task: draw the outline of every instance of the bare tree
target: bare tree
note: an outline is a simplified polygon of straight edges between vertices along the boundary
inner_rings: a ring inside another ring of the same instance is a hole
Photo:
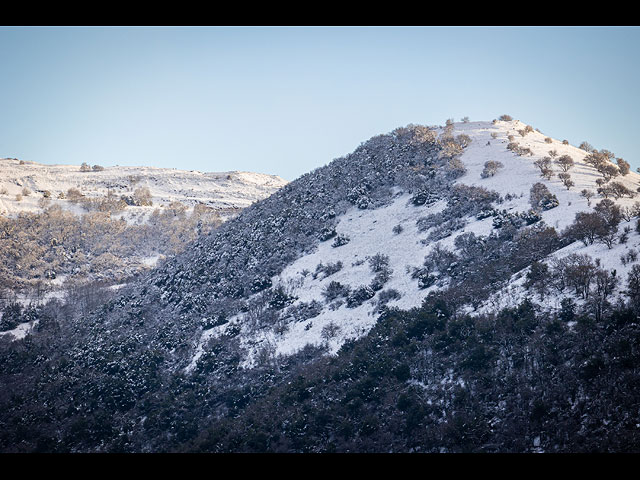
[[[565,172],[562,172],[558,174],[558,176],[564,185],[567,189],[568,190],[573,186],[576,184],[571,180],[571,175]]]
[[[561,155],[557,160],[558,165],[563,172],[568,172],[574,165],[575,164],[573,158],[568,155]]]
[[[620,171],[617,166],[616,166],[611,163],[607,162],[598,166],[597,170],[603,175],[605,182],[607,182],[619,175]]]
[[[610,190],[612,196],[613,196],[617,199],[627,195],[630,199],[631,198],[635,197],[635,193],[620,182],[610,182],[608,186]]]
[[[539,168],[542,177],[549,180],[553,175],[553,171],[551,168],[551,157],[545,156],[533,162],[536,167]]]
[[[594,149],[592,145],[585,141],[583,141],[579,146],[579,148],[583,150],[588,152],[592,152]]]
[[[630,171],[630,164],[623,159],[621,158],[617,158],[616,160],[619,171],[622,176],[626,176]]]
[[[587,201],[588,206],[591,206],[590,201],[595,195],[595,194],[592,190],[584,189],[580,192],[581,196],[585,198]]]

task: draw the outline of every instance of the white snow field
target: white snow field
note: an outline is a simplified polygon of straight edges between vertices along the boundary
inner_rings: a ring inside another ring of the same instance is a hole
[[[419,290],[417,280],[411,278],[411,268],[422,266],[425,257],[434,247],[435,243],[455,251],[454,239],[464,232],[473,232],[477,235],[489,235],[493,229],[491,217],[480,220],[471,217],[465,227],[438,242],[424,242],[431,230],[420,232],[416,225],[416,219],[443,209],[446,203],[442,201],[428,207],[417,207],[409,202],[410,195],[396,188],[396,198],[389,206],[373,210],[363,210],[353,207],[339,218],[336,232],[349,236],[350,242],[335,249],[331,241],[321,242],[314,252],[300,258],[272,280],[274,286],[281,285],[291,294],[298,298],[294,304],[315,300],[325,305],[318,316],[302,322],[291,321],[286,329],[252,329],[244,314],[238,314],[227,324],[203,332],[194,357],[187,370],[193,369],[208,339],[219,335],[232,325],[240,325],[243,345],[251,351],[244,363],[245,368],[253,366],[260,351],[268,350],[277,355],[290,355],[308,345],[327,345],[330,353],[335,353],[346,341],[366,334],[374,324],[378,315],[377,295],[356,308],[347,308],[344,304],[334,311],[327,307],[321,293],[329,282],[334,281],[354,287],[369,284],[374,277],[366,259],[378,253],[388,255],[393,275],[383,289],[396,289],[402,298],[388,302],[389,306],[404,309],[420,306],[426,295],[438,286]],[[541,213],[543,221],[560,232],[573,222],[577,212],[591,210],[603,197],[594,196],[589,207],[580,193],[583,189],[597,191],[596,179],[603,177],[594,168],[583,161],[588,152],[554,139],[549,143],[544,134],[534,130],[523,137],[517,131],[526,128],[525,122],[506,121],[454,123],[454,135],[466,134],[473,140],[460,157],[467,170],[465,175],[457,179],[457,183],[484,187],[503,196],[510,194],[513,198],[499,205],[499,209],[521,212],[530,210],[529,195],[532,184],[542,182],[559,199],[559,206]],[[578,241],[552,254],[559,258],[572,253],[585,253],[601,261],[604,268],[617,270],[618,278],[625,279],[631,265],[623,265],[620,258],[629,249],[638,246],[640,238],[633,228],[627,243],[613,245],[612,249],[601,243],[585,246]],[[471,314],[519,304],[526,296],[534,300],[534,294],[525,290],[522,285],[527,274],[525,270],[514,274],[504,289],[475,311],[470,306],[466,311]],[[557,176],[560,171],[556,163],[551,162],[555,174],[551,180],[543,179],[533,161],[549,155],[549,150],[556,150],[558,157],[568,154],[576,164],[569,172],[575,185],[568,190]],[[327,278],[312,279],[318,263],[327,263],[343,262],[343,268]],[[640,184],[640,175],[632,172],[614,179],[635,192]],[[482,178],[481,173],[487,160],[500,161],[504,166],[494,177]],[[530,148],[534,155],[520,156],[507,149],[510,134],[521,147]],[[545,296],[545,305],[549,308],[558,307],[562,296]],[[614,201],[621,206],[632,206],[638,199],[621,198]],[[338,326],[332,337],[323,334],[323,329],[330,324]],[[393,233],[393,227],[399,224],[404,228],[400,234]],[[620,224],[619,232],[627,225],[636,226],[624,221]]]

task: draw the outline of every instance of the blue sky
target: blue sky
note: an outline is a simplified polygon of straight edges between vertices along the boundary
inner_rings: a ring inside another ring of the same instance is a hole
[[[553,137],[577,144],[585,140],[597,148],[606,148],[640,168],[640,148],[634,138],[639,130],[640,27],[281,27],[163,27],[0,27],[0,157],[12,157],[44,163],[119,165],[147,165],[206,171],[242,170],[276,174],[290,180],[346,154],[371,137],[410,123],[432,125],[467,116],[472,120],[491,120],[506,112]]]

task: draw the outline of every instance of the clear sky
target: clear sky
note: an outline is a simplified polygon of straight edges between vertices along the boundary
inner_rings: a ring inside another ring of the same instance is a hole
[[[640,167],[640,147],[635,137],[640,129],[640,28],[632,27],[332,27],[136,27],[0,27],[0,157],[12,157],[44,163],[119,165],[144,165],[206,171],[242,170],[276,174],[290,181],[351,151],[371,137],[411,123],[430,125],[443,124],[449,118],[491,121],[505,112],[557,139],[568,139],[574,146],[585,140],[597,148],[605,148],[630,162],[633,168]]]

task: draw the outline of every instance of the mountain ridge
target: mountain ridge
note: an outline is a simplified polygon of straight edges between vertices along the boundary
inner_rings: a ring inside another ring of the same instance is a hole
[[[51,203],[59,204],[79,214],[82,210],[71,206],[59,196],[73,187],[89,198],[103,198],[111,191],[113,195],[130,195],[135,188],[145,187],[150,189],[151,196],[157,206],[166,206],[175,200],[191,206],[199,203],[219,210],[244,208],[288,182],[275,175],[239,171],[213,172],[142,166],[88,166],[62,165],[52,165],[6,158],[0,160],[0,188],[5,192],[0,198],[0,214],[11,215],[23,211],[40,211],[36,199],[38,193],[48,192]],[[21,194],[24,187],[36,193],[32,197],[23,194],[19,202],[14,197]],[[130,204],[142,213],[150,209]],[[127,221],[131,221],[130,216],[122,215]]]
[[[640,290],[631,287],[640,267],[631,254],[640,242],[632,223],[640,214],[634,199],[639,176],[631,171],[615,176],[597,154],[548,137],[519,121],[448,123],[440,128],[411,125],[371,138],[352,153],[300,177],[193,242],[187,249],[117,292],[107,292],[90,306],[78,301],[42,310],[35,333],[0,350],[6,362],[2,379],[23,397],[39,399],[25,406],[7,394],[0,398],[4,424],[28,416],[46,450],[105,451],[242,450],[326,451],[336,448],[335,437],[344,438],[344,449],[384,450],[387,423],[392,426],[398,450],[415,450],[410,432],[427,421],[431,429],[419,435],[424,451],[517,450],[556,449],[538,430],[540,418],[554,426],[549,412],[559,407],[573,432],[581,428],[572,416],[575,405],[589,405],[580,382],[587,378],[606,382],[602,372],[611,370],[610,378],[628,378],[636,342],[634,316]],[[555,391],[552,409],[543,387],[557,369],[571,383],[570,405]],[[498,448],[489,446],[496,422],[511,422],[509,412],[531,412],[531,418],[517,414]],[[618,448],[633,449],[633,434],[618,407],[614,427],[626,429]],[[8,429],[0,439],[6,451],[18,440],[34,447],[17,429]],[[584,350],[600,341],[619,355]],[[480,412],[477,419],[461,415],[456,404]],[[570,154],[574,165],[563,172],[558,159]],[[303,433],[309,417],[315,429],[307,444]],[[562,345],[567,359],[555,359],[552,345]],[[493,387],[501,377],[513,380],[502,392]],[[633,345],[623,345],[608,333],[626,336]],[[606,396],[596,393],[602,412],[607,410]],[[617,181],[630,192],[608,190]],[[324,406],[315,416],[310,400]],[[561,451],[573,444],[554,439]],[[41,420],[43,401],[52,411]],[[525,442],[513,440],[526,427]],[[526,390],[540,405],[518,394]],[[233,435],[235,426],[244,430],[245,437]],[[273,410],[273,420],[260,412]],[[472,443],[459,439],[471,433]]]

